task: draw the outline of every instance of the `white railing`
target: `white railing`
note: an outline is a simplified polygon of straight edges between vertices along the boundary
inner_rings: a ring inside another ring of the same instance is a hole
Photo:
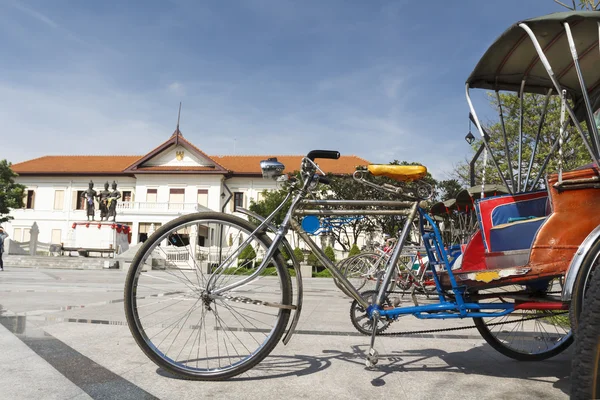
[[[126,201],[117,203],[117,211],[120,212],[182,212],[193,212],[197,211],[208,210],[208,208],[196,203],[176,203],[160,202],[162,203],[154,202],[131,202]]]

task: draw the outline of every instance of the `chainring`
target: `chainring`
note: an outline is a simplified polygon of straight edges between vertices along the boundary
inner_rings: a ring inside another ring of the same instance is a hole
[[[350,318],[353,325],[360,333],[371,336],[373,328],[373,320],[368,315],[365,308],[360,305],[355,299],[350,306]],[[393,320],[386,317],[383,317],[377,321],[377,334],[384,332],[390,325]],[[369,290],[361,293],[361,297],[371,305],[374,297],[378,294],[373,290]],[[385,307],[393,307],[390,300],[386,295],[382,305]]]

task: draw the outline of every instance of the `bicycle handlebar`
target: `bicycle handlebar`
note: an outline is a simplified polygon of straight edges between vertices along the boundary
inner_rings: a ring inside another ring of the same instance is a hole
[[[339,159],[341,154],[337,151],[327,150],[313,150],[308,153],[307,158],[308,158],[313,161],[317,158],[328,159]]]

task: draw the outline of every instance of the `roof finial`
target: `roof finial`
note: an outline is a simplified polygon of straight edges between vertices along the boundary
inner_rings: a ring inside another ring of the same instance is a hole
[[[180,122],[181,104],[182,104],[180,101],[178,116],[177,124],[176,129],[175,135],[176,133],[176,138],[175,145],[178,145],[178,141],[180,134],[179,126]]]

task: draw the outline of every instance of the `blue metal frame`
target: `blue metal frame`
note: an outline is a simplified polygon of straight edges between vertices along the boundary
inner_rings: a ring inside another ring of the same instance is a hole
[[[387,308],[372,305],[368,307],[367,312],[369,317],[377,307],[381,317],[396,318],[403,315],[411,314],[420,319],[440,319],[486,317],[496,317],[506,315],[514,311],[515,307],[514,303],[477,303],[465,302],[464,295],[466,287],[458,285],[451,267],[453,263],[449,261],[448,256],[456,257],[460,252],[460,246],[451,246],[448,250],[444,247],[442,237],[436,224],[426,211],[418,207],[420,233],[423,239],[429,262],[428,266],[432,274],[439,297],[439,303],[418,306]],[[454,300],[449,300],[443,291],[438,273],[435,267],[442,264],[451,282],[451,289],[454,294]],[[426,231],[424,226],[428,223],[433,231]],[[497,310],[494,312],[482,312],[482,310]]]

